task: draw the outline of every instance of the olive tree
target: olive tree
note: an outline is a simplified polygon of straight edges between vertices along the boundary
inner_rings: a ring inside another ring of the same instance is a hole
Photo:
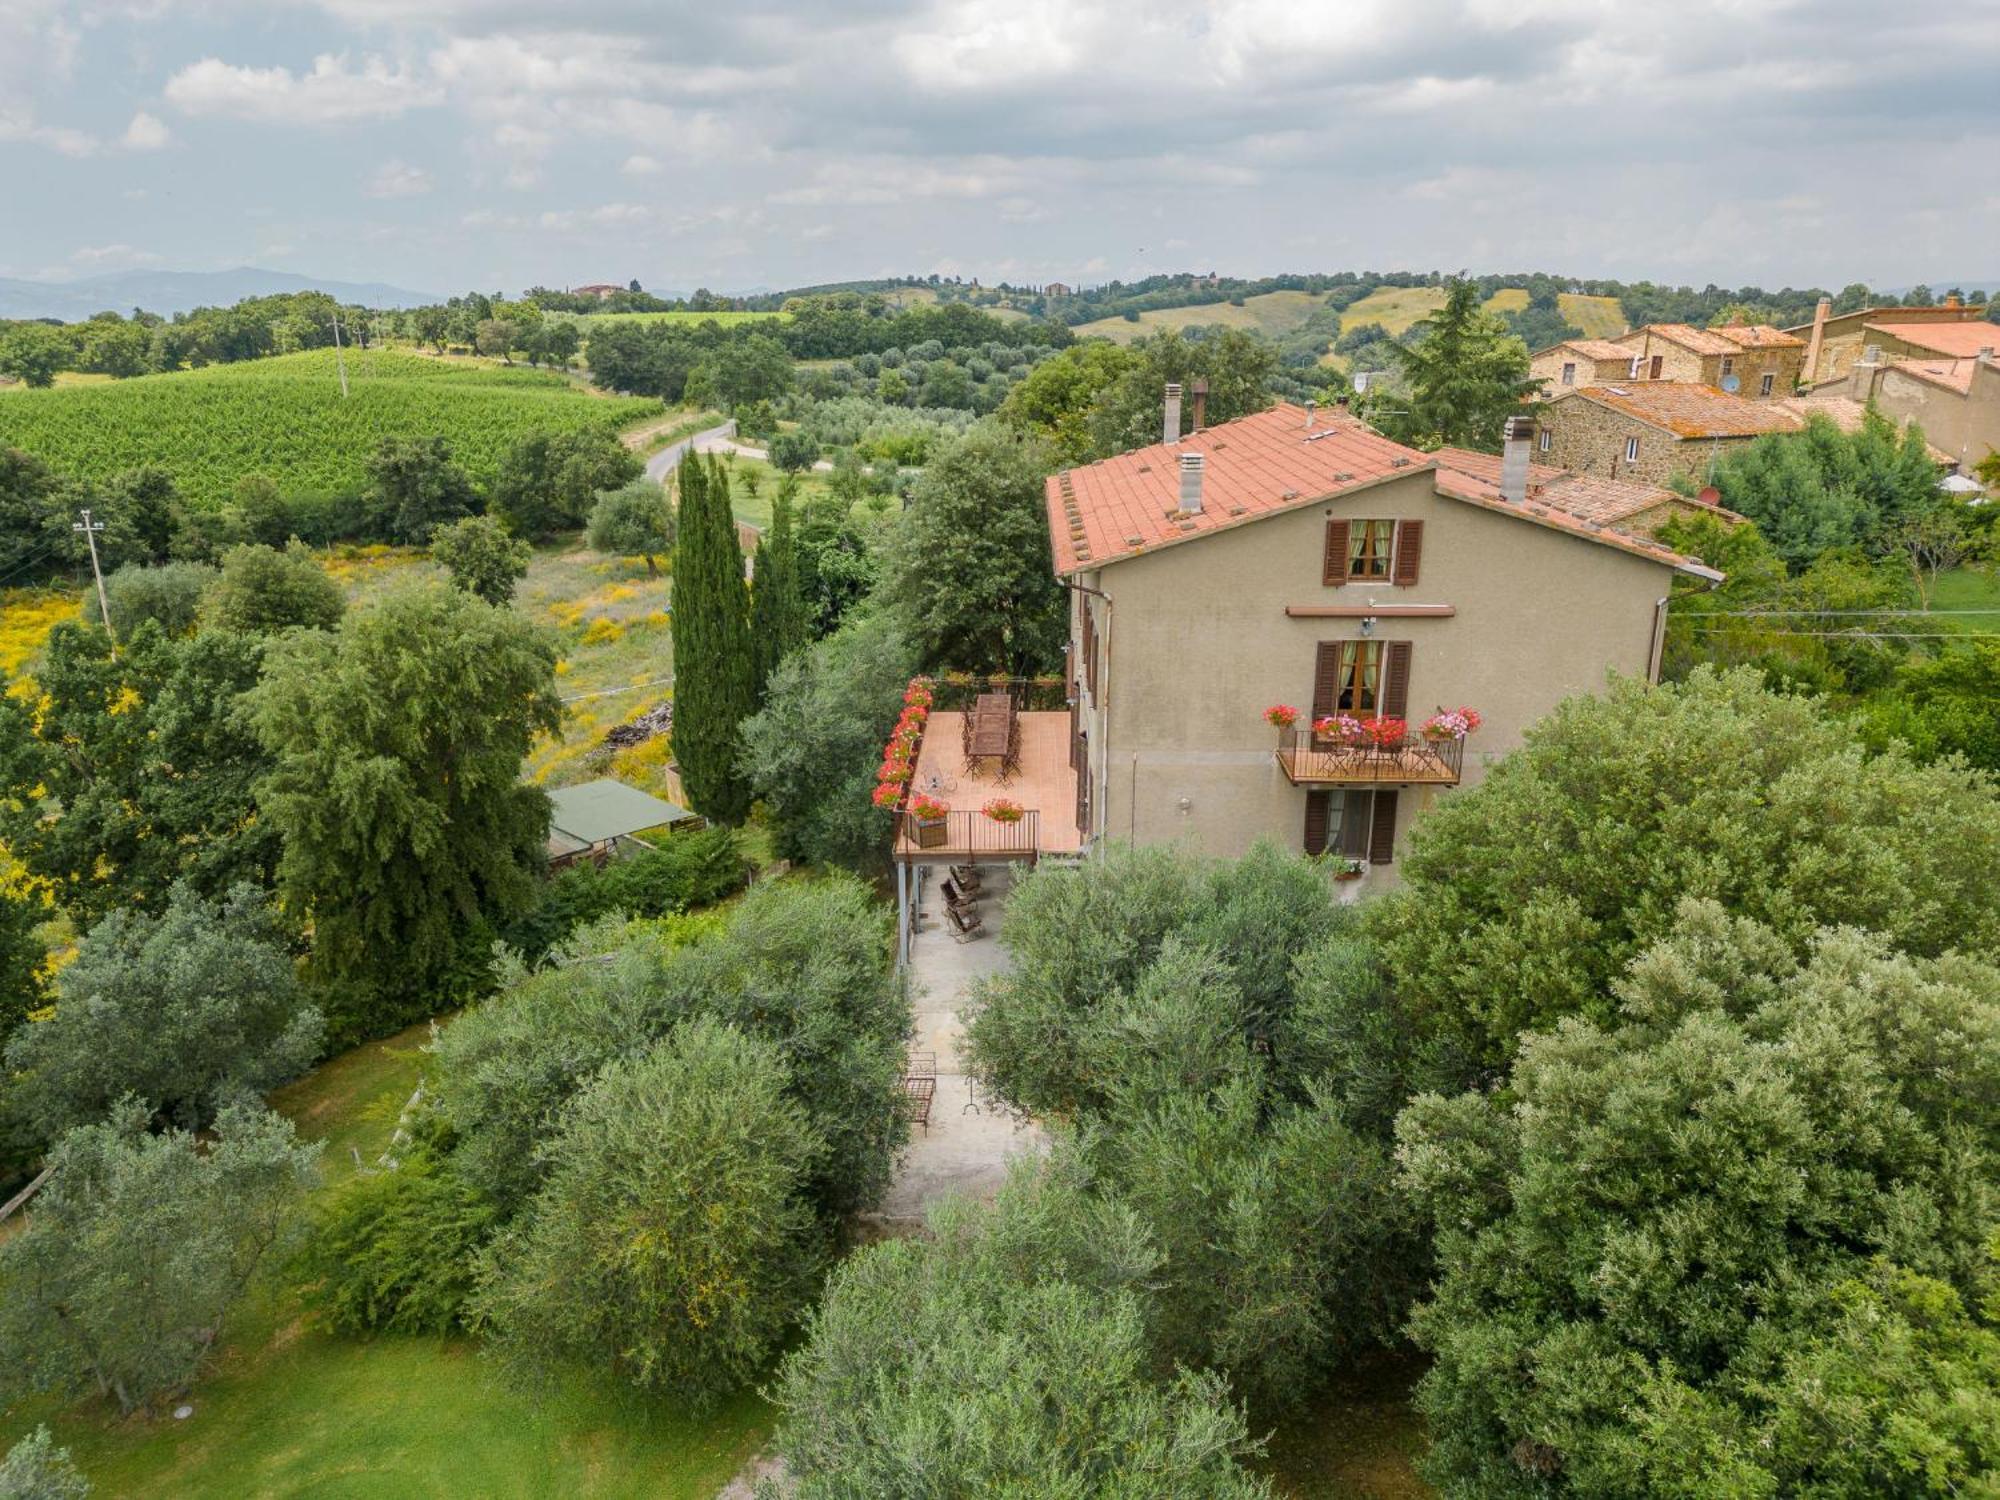
[[[1397,1123],[1402,1179],[1435,1230],[1439,1277],[1413,1328],[1436,1362],[1419,1390],[1434,1441],[1427,1467],[1448,1496],[1969,1493],[1995,1481],[1991,1252],[2000,1215],[2000,972],[1968,958],[1897,955],[1882,936],[1824,929],[1797,955],[1789,936],[1706,901],[1690,901],[1613,987],[1605,1021],[1573,1017],[1523,1040],[1503,1092],[1420,1096]],[[1929,1356],[1960,1363],[1949,1377]]]
[[[587,539],[592,549],[613,556],[639,556],[645,561],[649,576],[658,576],[657,557],[673,553],[676,537],[676,518],[663,486],[642,477],[601,495],[589,515]]]
[[[254,1097],[301,1072],[316,1057],[323,1033],[322,1016],[303,996],[285,939],[259,890],[240,885],[214,903],[179,885],[158,917],[126,909],[110,913],[84,936],[75,959],[59,975],[53,1015],[20,1028],[6,1047],[18,1108],[45,1138],[102,1117],[121,1097],[135,1100],[151,1114],[187,1128],[204,1127],[227,1101]]]
[[[76,1128],[61,1137],[50,1156],[51,1174],[23,1231],[0,1243],[0,1382],[19,1391],[96,1392],[126,1413],[154,1407],[188,1388],[219,1336],[226,1313],[266,1257],[285,1244],[304,1191],[315,1175],[319,1146],[297,1143],[291,1124],[257,1106],[231,1106],[222,1112],[209,1146],[183,1131],[147,1134],[143,1107],[122,1107],[106,1122]]]
[[[786,1096],[787,1068],[778,1048],[709,1019],[678,1026],[650,1052],[611,1064],[565,1108],[545,1149],[548,1178],[521,1219],[504,1231],[485,1256],[473,1315],[503,1362],[531,1380],[575,1360],[610,1367],[641,1388],[669,1392],[692,1407],[704,1407],[755,1380],[812,1290],[824,1247],[803,1187],[806,1171],[822,1147],[801,1106]]]
[[[345,600],[337,583],[324,571],[307,547],[294,539],[282,550],[256,544],[238,545],[223,554],[220,573],[209,588],[204,609],[210,621],[226,629],[253,634],[272,634],[292,628],[330,630],[337,625],[345,611]]]
[[[1525,745],[1495,766],[1481,785],[1445,800],[1413,830],[1400,888],[1372,906],[1371,923],[1400,1001],[1420,1036],[1467,1059],[1467,1075],[1504,1066],[1518,1032],[1573,1014],[1610,1019],[1611,982],[1637,952],[1669,930],[1683,897],[1711,898],[1802,945],[1824,923],[1865,927],[1906,952],[2000,954],[2000,886],[1964,875],[2000,862],[2000,805],[1988,776],[1948,761],[1918,766],[1898,746],[1874,755],[1817,703],[1767,691],[1756,672],[1702,669],[1668,687],[1618,679],[1604,695],[1572,698],[1527,733]]]
[[[430,549],[433,560],[445,568],[454,585],[498,608],[511,603],[516,586],[526,574],[533,554],[528,544],[510,537],[503,526],[490,516],[465,517],[433,532]]]

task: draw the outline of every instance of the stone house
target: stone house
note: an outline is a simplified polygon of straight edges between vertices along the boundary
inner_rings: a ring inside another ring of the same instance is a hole
[[[1632,358],[1627,381],[1662,380],[1705,384],[1752,399],[1781,398],[1795,393],[1804,361],[1805,341],[1769,325],[1732,325],[1704,330],[1685,324],[1653,324],[1626,333],[1614,341]]]
[[[1779,404],[1730,395],[1704,382],[1660,380],[1582,389],[1557,398],[1545,408],[1537,441],[1538,456],[1551,465],[1600,477],[1664,486],[1675,474],[1706,486],[1716,460],[1725,452],[1767,433],[1799,430],[1802,420]]]
[[[1559,502],[1570,480],[1546,470],[1534,489],[1530,420],[1511,420],[1505,458],[1417,452],[1390,441],[1351,416],[1285,405],[1051,476],[1045,488],[1055,570],[1071,593],[1072,751],[1081,842],[1189,840],[1213,855],[1238,855],[1259,838],[1354,860],[1367,878],[1344,889],[1394,882],[1397,850],[1416,817],[1459,785],[1471,785],[1564,697],[1601,689],[1607,673],[1656,674],[1668,596],[1680,574],[1717,583],[1720,575],[1617,521],[1571,511]],[[1477,708],[1484,724],[1464,739],[1425,737],[1419,723],[1438,709]],[[1336,718],[1404,721],[1407,739],[1362,749]],[[1297,724],[1275,728],[1264,715],[1275,704],[1297,709]]]
[[[1631,350],[1611,340],[1585,338],[1564,341],[1534,353],[1530,360],[1530,375],[1539,382],[1545,400],[1566,390],[1633,378],[1634,356]]]
[[[1922,430],[1933,451],[1968,472],[2000,450],[2000,365],[1990,344],[1970,358],[1865,359],[1851,367],[1846,377],[1818,388],[1862,405],[1870,404],[1900,423],[1915,422]],[[1952,328],[1988,329],[1987,337],[2000,334],[2000,327],[1960,324]]]
[[[1872,343],[1884,358],[1976,357],[1980,344],[2000,345],[2000,328],[1988,322],[1986,306],[1968,306],[1953,297],[1934,307],[1880,307],[1833,315],[1830,299],[1821,298],[1812,323],[1785,330],[1808,341],[1802,379],[1811,387],[1844,377]],[[1958,339],[1951,347],[1938,347],[1938,339]],[[1958,331],[1968,327],[1983,330],[1969,334]]]

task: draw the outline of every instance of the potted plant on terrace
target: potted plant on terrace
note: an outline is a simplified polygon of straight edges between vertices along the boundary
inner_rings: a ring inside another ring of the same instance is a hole
[[[920,794],[911,799],[909,809],[915,824],[915,842],[918,848],[941,847],[946,841],[946,815],[949,809],[946,804],[927,795]]]
[[[1298,708],[1281,703],[1272,705],[1264,711],[1263,716],[1268,723],[1281,731],[1290,728],[1297,720],[1299,716]]]
[[[1019,803],[1007,798],[995,798],[985,803],[982,809],[985,816],[998,823],[1007,824],[1019,823],[1024,818],[1024,809]]]
[[[1453,710],[1440,709],[1420,724],[1420,732],[1427,741],[1438,742],[1462,739],[1479,728],[1482,722],[1482,716],[1473,708],[1462,706]]]

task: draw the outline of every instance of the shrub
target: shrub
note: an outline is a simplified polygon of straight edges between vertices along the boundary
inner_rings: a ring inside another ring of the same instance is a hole
[[[546,1152],[549,1176],[521,1222],[501,1235],[484,1259],[475,1313],[499,1357],[518,1374],[538,1379],[571,1359],[609,1366],[640,1388],[671,1392],[692,1407],[705,1407],[754,1380],[810,1293],[823,1249],[803,1188],[804,1171],[822,1147],[801,1108],[786,1096],[787,1068],[778,1048],[712,1021],[695,1020],[677,1028],[651,1052],[612,1064],[566,1108]]]
[[[433,531],[430,550],[433,559],[445,568],[455,585],[490,604],[503,608],[511,603],[516,585],[526,574],[533,550],[524,542],[512,539],[498,521],[486,516],[466,517]]]
[[[326,1326],[338,1332],[446,1333],[458,1326],[474,1286],[475,1256],[493,1232],[496,1211],[479,1192],[428,1153],[419,1151],[391,1170],[359,1174],[320,1200],[313,1216],[312,1232],[293,1267],[304,1283],[304,1299]]]
[[[14,1445],[0,1461],[0,1500],[88,1500],[92,1487],[75,1466],[67,1449],[57,1448],[47,1426],[38,1426],[34,1431]]]
[[[301,1194],[313,1175],[319,1146],[298,1144],[289,1123],[259,1108],[232,1106],[220,1115],[213,1144],[205,1150],[186,1132],[145,1133],[143,1109],[121,1108],[108,1123],[80,1127],[62,1137],[49,1157],[53,1171],[24,1230],[0,1244],[0,1381],[16,1390],[95,1391],[129,1413],[178,1394],[192,1381],[220,1332],[228,1309],[270,1251],[284,1242]]]
[[[221,571],[208,591],[204,606],[213,622],[227,629],[256,634],[272,634],[291,628],[332,630],[345,612],[345,601],[337,583],[323,570],[308,549],[294,541],[281,552],[270,547],[247,544],[231,548],[222,556]]]
[[[27,1025],[7,1044],[7,1062],[17,1073],[18,1107],[48,1138],[75,1124],[98,1120],[120,1097],[134,1097],[149,1113],[193,1129],[206,1124],[224,1102],[254,1096],[302,1071],[316,1055],[324,1028],[320,1013],[304,1001],[291,958],[260,891],[239,885],[221,902],[211,903],[178,886],[161,917],[117,910],[90,929],[59,981],[59,998],[52,1018]]]
[[[747,869],[736,832],[725,827],[713,827],[689,833],[671,834],[655,846],[613,863],[605,870],[601,885],[610,909],[622,910],[635,917],[658,917],[678,914],[712,904],[744,887]]]
[[[215,569],[194,563],[178,562],[155,566],[128,565],[120,568],[104,580],[113,629],[120,641],[127,641],[142,623],[154,620],[168,636],[185,636],[194,630],[202,597],[215,576]]]
[[[1978,1305],[1991,1285],[2000,1122],[2000,972],[1966,959],[1898,956],[1880,936],[1822,931],[1798,959],[1787,936],[1705,901],[1687,901],[1669,934],[1642,953],[1616,988],[1616,1023],[1573,1018],[1523,1040],[1503,1093],[1419,1097],[1397,1123],[1403,1178],[1436,1231],[1440,1276],[1413,1329],[1436,1360],[1419,1393],[1434,1439],[1428,1467],[1448,1495],[1951,1493],[1994,1478],[1992,1438],[1970,1439],[1977,1385],[1941,1399],[1928,1355],[1992,1364],[1953,1307],[1959,1297]],[[1925,1482],[1911,1487],[1917,1450]]]
[[[657,557],[672,553],[677,533],[676,516],[662,486],[642,477],[599,496],[589,516],[587,539],[592,549],[609,555],[642,557],[647,564],[649,576],[658,576]]]
[[[801,1500],[847,1500],[876,1495],[1195,1495],[1242,1500],[1271,1494],[1239,1461],[1258,1450],[1219,1377],[1181,1372],[1166,1382],[1155,1378],[1137,1283],[1155,1259],[1134,1226],[1030,1177],[1017,1177],[993,1207],[951,1202],[933,1212],[933,1238],[888,1240],[859,1251],[836,1270],[801,1347],[785,1358],[774,1393],[782,1414],[776,1442]]]

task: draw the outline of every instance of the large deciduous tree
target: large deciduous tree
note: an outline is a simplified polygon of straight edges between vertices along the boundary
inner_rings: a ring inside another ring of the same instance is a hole
[[[1537,384],[1530,374],[1527,348],[1497,317],[1482,310],[1478,282],[1457,278],[1448,284],[1445,304],[1414,327],[1412,341],[1392,345],[1394,363],[1405,388],[1393,397],[1400,409],[1376,414],[1383,431],[1400,440],[1428,448],[1447,445],[1498,452],[1506,418],[1524,412]]]
[[[468,476],[452,461],[450,446],[443,436],[382,438],[367,462],[371,501],[379,527],[394,541],[418,545],[427,542],[434,528],[478,510],[478,497]]]
[[[255,725],[277,761],[261,796],[266,815],[285,837],[279,882],[289,905],[312,921],[315,965],[327,977],[360,981],[373,989],[381,1005],[374,1025],[431,1012],[444,998],[436,989],[459,961],[477,959],[485,920],[512,916],[532,902],[547,831],[547,794],[520,781],[521,764],[536,735],[557,729],[562,709],[554,688],[555,644],[540,627],[440,582],[406,588],[345,619],[337,633],[297,632],[276,644],[252,703]]]
[[[212,898],[240,882],[269,885],[280,853],[277,831],[260,813],[254,788],[271,763],[246,715],[245,696],[257,683],[268,642],[233,631],[207,630],[185,639],[166,639],[155,624],[144,625],[115,656],[103,631],[64,623],[52,632],[37,672],[40,703],[0,695],[0,837],[31,873],[50,882],[56,900],[86,923],[122,906],[158,911],[177,880]]]
[[[258,889],[240,885],[221,902],[207,902],[186,887],[177,887],[160,917],[115,910],[84,935],[75,959],[59,975],[54,1015],[20,1029],[5,1048],[19,1107],[45,1139],[100,1118],[121,1098],[133,1098],[154,1116],[186,1128],[204,1127],[225,1103],[255,1097],[301,1072],[316,1056],[323,1033],[323,1018],[303,997],[286,940]]]
[[[345,599],[338,585],[303,544],[294,539],[282,550],[255,544],[237,545],[223,554],[220,574],[214,580],[204,604],[210,619],[226,629],[256,634],[273,634],[292,628],[328,630],[336,626],[345,610]]]
[[[938,454],[912,489],[908,510],[892,542],[882,588],[905,623],[926,668],[1027,675],[1056,668],[1066,627],[1064,592],[1053,574],[1043,490],[1049,455],[1041,445],[991,422],[976,426]]]
[[[122,1413],[151,1408],[187,1389],[211,1351],[230,1307],[267,1255],[282,1246],[316,1168],[319,1146],[298,1144],[290,1123],[260,1108],[233,1106],[223,1114],[207,1147],[185,1132],[145,1133],[143,1108],[121,1110],[109,1121],[68,1132],[51,1153],[52,1173],[23,1231],[0,1244],[0,1381],[15,1391],[94,1392],[115,1402]]]
[[[1397,1124],[1405,1180],[1435,1228],[1440,1278],[1414,1329],[1436,1360],[1419,1393],[1433,1436],[1427,1467],[1447,1496],[1975,1494],[2000,1478],[2000,1337],[1994,1333],[1995,1153],[2000,1150],[2000,973],[1966,958],[1911,959],[1854,930],[1823,930],[1799,957],[1789,937],[1693,900],[1614,987],[1615,1011],[1603,1025],[1575,1018],[1524,1040],[1503,1092],[1419,1097]]]
[[[1506,1064],[1518,1032],[1576,1014],[1606,1019],[1611,981],[1637,952],[1666,932],[1683,897],[1710,897],[1803,945],[1820,924],[1848,924],[1876,931],[1907,952],[2000,954],[2000,890],[1963,872],[2000,861],[2000,803],[1987,776],[1949,763],[1918,766],[1899,747],[1874,755],[1815,702],[1768,692],[1754,671],[1698,669],[1680,684],[1657,687],[1621,679],[1604,695],[1569,699],[1476,787],[1446,800],[1418,825],[1403,863],[1403,884],[1369,910],[1400,1004],[1429,1043],[1458,1056],[1468,1076]]]
[[[738,728],[754,707],[754,657],[749,628],[749,598],[725,472],[716,460],[689,453],[676,471],[679,496],[672,617],[675,682],[674,750],[690,801],[706,818],[731,824],[740,823],[749,811],[749,788],[738,767]]]
[[[493,491],[491,507],[517,535],[533,540],[585,526],[598,495],[639,479],[644,464],[607,429],[587,428],[567,433],[530,435],[517,442],[504,457]]]

